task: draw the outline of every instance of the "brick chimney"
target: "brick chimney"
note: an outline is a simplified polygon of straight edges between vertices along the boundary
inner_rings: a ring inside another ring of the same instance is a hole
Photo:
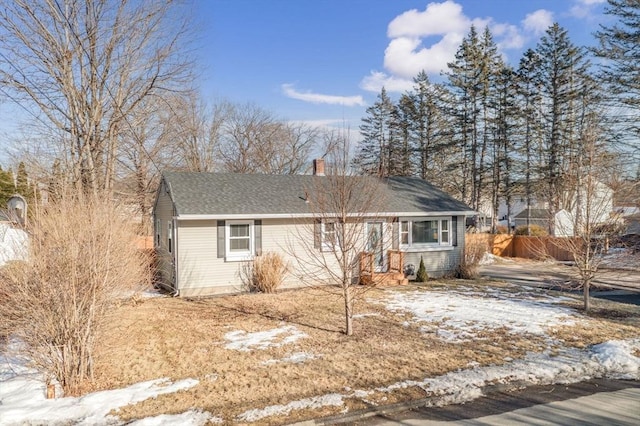
[[[324,159],[314,159],[313,162],[313,175],[316,176],[325,176],[325,168]]]

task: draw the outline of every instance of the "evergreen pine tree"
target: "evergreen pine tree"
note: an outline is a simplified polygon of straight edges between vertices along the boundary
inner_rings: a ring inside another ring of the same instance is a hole
[[[416,282],[425,282],[428,280],[428,276],[422,255],[419,266],[419,267],[416,273]]]
[[[354,158],[353,164],[361,173],[380,176],[389,176],[394,168],[397,161],[395,149],[397,143],[395,124],[395,106],[383,87],[375,103],[366,110],[367,116],[361,120],[360,132],[363,138],[358,145]]]
[[[574,45],[570,40],[567,31],[555,23],[547,29],[536,48],[536,53],[539,59],[539,66],[537,76],[543,104],[543,117],[545,129],[543,150],[546,154],[543,170],[547,197],[551,216],[564,207],[562,198],[567,192],[567,185],[571,183],[569,173],[575,169],[575,155],[578,150],[579,137],[576,125],[579,114],[580,98],[583,92],[589,65],[583,49]]]

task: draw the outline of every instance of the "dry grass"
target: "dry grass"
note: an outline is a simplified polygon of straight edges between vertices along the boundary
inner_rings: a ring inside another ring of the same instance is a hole
[[[180,413],[197,407],[230,421],[246,410],[332,393],[345,393],[345,389],[372,389],[410,379],[418,380],[465,368],[472,362],[484,365],[505,363],[505,357],[522,358],[528,351],[540,351],[548,345],[542,337],[509,333],[505,330],[487,331],[475,341],[455,344],[442,341],[435,336],[421,332],[418,325],[402,325],[407,317],[390,312],[375,301],[385,297],[385,290],[372,289],[367,299],[358,304],[356,314],[372,314],[354,320],[355,336],[347,337],[342,332],[342,300],[323,291],[305,289],[272,294],[251,294],[195,300],[164,298],[148,299],[138,305],[124,304],[113,315],[112,326],[96,359],[96,380],[91,390],[121,387],[164,376],[172,379],[195,378],[201,382],[192,389],[161,396],[121,409],[117,415],[126,420],[167,413]],[[247,352],[224,349],[224,334],[232,330],[259,331],[283,326],[292,325],[309,336],[294,344]],[[639,329],[621,324],[625,319],[591,318],[586,326],[556,328],[554,336],[576,346],[640,335]],[[366,401],[351,399],[345,401],[350,410],[365,408],[367,404],[386,404],[425,397],[424,391],[416,386],[392,392],[377,392],[368,396]],[[281,424],[320,416],[338,414],[345,407],[324,407],[318,410],[301,410],[286,417],[271,417],[263,420],[262,424]],[[264,365],[264,361],[283,358],[296,352],[304,352],[317,357],[301,364],[279,363]],[[433,283],[437,287],[454,287],[458,281]],[[417,291],[415,285],[393,291]]]

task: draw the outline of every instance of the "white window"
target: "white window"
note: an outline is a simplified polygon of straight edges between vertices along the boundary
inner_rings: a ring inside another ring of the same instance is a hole
[[[171,253],[173,252],[173,225],[172,221],[168,221],[167,230],[167,244],[168,252]]]
[[[431,218],[426,220],[421,219],[405,220],[400,222],[400,244],[406,248],[425,248],[441,246],[451,246],[451,241],[450,236],[451,222],[451,218]]]
[[[333,251],[337,244],[337,235],[336,222],[330,221],[323,221],[321,224],[321,246],[323,251]]]
[[[254,244],[254,221],[228,221],[226,225],[226,240],[225,244],[226,248],[226,256],[227,260],[247,260],[252,257]]]

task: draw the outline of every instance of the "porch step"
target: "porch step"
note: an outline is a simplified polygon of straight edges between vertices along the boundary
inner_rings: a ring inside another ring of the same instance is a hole
[[[364,285],[372,285],[382,287],[392,286],[407,285],[409,281],[405,278],[403,273],[380,273],[372,277],[369,275],[360,277],[360,283]]]

